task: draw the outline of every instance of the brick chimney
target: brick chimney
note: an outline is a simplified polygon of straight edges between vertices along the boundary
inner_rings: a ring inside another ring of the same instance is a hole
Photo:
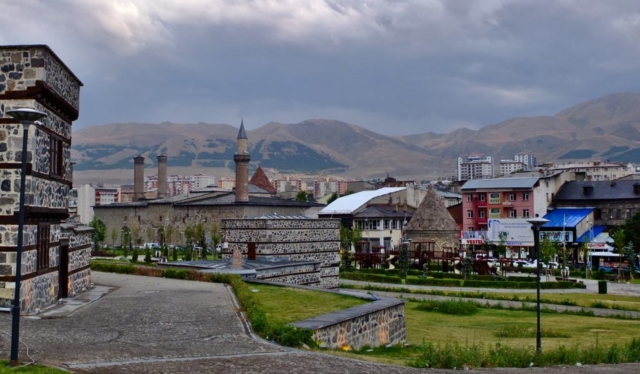
[[[242,120],[237,139],[237,151],[233,158],[236,165],[236,179],[235,202],[238,203],[245,203],[249,201],[248,186],[248,168],[250,160],[250,156],[247,149],[247,136],[244,127]]]
[[[144,198],[144,156],[139,155],[134,158],[134,192],[133,201],[137,201]]]
[[[167,156],[162,154],[157,156],[158,166],[158,182],[157,197],[160,199],[167,197]]]

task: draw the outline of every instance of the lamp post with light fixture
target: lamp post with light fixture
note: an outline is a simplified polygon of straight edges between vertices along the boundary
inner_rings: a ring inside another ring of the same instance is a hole
[[[536,255],[536,273],[537,295],[536,303],[537,319],[536,342],[536,348],[537,352],[541,353],[541,331],[540,308],[540,285],[541,281],[540,270],[540,230],[541,226],[550,221],[542,217],[541,218],[537,216],[526,221],[532,225],[532,229],[534,233],[534,247]]]
[[[21,267],[23,247],[24,213],[26,173],[27,172],[28,144],[28,130],[30,125],[36,121],[47,116],[46,113],[29,108],[20,108],[6,111],[6,114],[16,119],[21,123],[23,130],[21,161],[21,166],[19,204],[18,231],[16,258],[16,272],[15,279],[14,300],[11,312],[12,316],[12,330],[11,343],[10,366],[19,366],[18,356],[19,344],[19,329],[20,313]]]

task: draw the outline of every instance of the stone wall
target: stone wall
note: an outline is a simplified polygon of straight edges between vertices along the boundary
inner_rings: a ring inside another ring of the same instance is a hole
[[[256,259],[265,258],[294,261],[320,261],[320,287],[327,288],[338,288],[338,276],[340,236],[339,230],[340,220],[325,219],[321,220],[307,219],[242,219],[240,220],[222,220],[223,240],[229,243],[229,248],[222,253],[223,258],[230,257],[233,250],[239,249],[245,257],[248,253],[248,243],[256,243]]]
[[[79,97],[80,83],[69,71],[64,65],[48,48],[31,46],[23,48],[7,49],[0,51],[0,94],[9,91],[22,91],[27,89],[36,85],[37,80],[45,81],[50,87],[76,109],[79,109]]]
[[[36,313],[44,308],[57,302],[59,289],[59,275],[57,271],[45,274],[23,281],[21,285],[21,294],[20,298],[21,302],[21,314],[31,314]]]
[[[256,269],[256,279],[281,283],[295,284],[311,286],[321,286],[320,269],[320,262],[314,262],[310,263],[295,264],[293,263],[286,266],[267,268],[260,268]]]
[[[403,344],[406,340],[406,328],[404,314],[404,301],[386,298],[366,304],[291,324],[294,326],[313,330],[313,336],[314,340],[331,348],[338,349],[346,347],[357,350],[365,346],[375,347],[390,344]]]

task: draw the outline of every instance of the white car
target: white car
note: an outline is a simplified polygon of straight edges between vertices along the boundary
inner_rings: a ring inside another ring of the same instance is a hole
[[[512,266],[515,267],[519,267],[521,264],[523,268],[535,268],[535,265],[532,263],[528,261],[524,260],[515,260],[512,262]]]

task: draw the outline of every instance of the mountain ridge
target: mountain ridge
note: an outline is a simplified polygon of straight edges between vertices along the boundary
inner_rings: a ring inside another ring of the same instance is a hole
[[[294,124],[271,122],[247,132],[253,168],[259,165],[284,172],[310,174],[335,174],[358,178],[382,177],[388,173],[397,177],[421,179],[436,175],[450,177],[455,172],[455,158],[470,153],[482,153],[494,156],[496,160],[513,158],[514,153],[523,152],[535,154],[539,161],[578,160],[589,154],[588,158],[627,162],[640,162],[640,93],[616,93],[577,104],[550,116],[516,117],[478,129],[458,128],[444,134],[430,132],[393,136],[383,135],[360,126],[333,119],[310,119]],[[159,124],[141,123],[116,123],[86,127],[73,133],[72,159],[76,164],[75,171],[133,169],[132,157],[140,153],[155,163],[155,154],[166,153],[169,157],[169,168],[176,167],[186,171],[213,168],[217,171],[231,172],[238,128],[227,124],[217,123],[209,124],[205,123],[185,124],[164,122]]]

